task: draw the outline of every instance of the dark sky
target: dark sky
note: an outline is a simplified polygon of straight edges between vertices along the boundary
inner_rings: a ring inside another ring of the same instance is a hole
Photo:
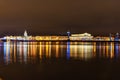
[[[29,32],[29,34],[37,35],[50,34],[65,34],[67,30],[67,29],[71,29],[71,32],[74,33],[79,33],[88,32],[94,34],[104,34],[120,32],[120,0],[0,0],[0,35],[11,35],[9,34],[18,35],[22,35],[25,29]]]

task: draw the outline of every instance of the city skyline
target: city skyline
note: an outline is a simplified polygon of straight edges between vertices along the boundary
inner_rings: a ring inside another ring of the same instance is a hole
[[[57,33],[51,33],[51,32],[49,33],[32,34],[33,33],[25,29],[24,32],[22,31],[22,32],[20,32],[20,34],[16,33],[16,31],[13,31],[11,34],[10,32],[5,32],[5,33],[9,33],[9,34],[4,34],[4,35],[1,35],[1,37],[4,37],[4,36],[24,36],[25,35],[25,32],[27,36],[68,36],[68,32],[69,32],[69,35],[72,35],[72,34],[84,34],[84,33],[88,33],[94,36],[115,36],[115,35],[119,35],[120,37],[119,32],[116,32],[116,33],[107,33],[106,34],[101,32],[101,33],[93,34],[93,32],[90,33],[90,32],[85,31],[85,32],[72,32],[70,29],[66,30],[65,32],[61,32],[60,34],[58,31]],[[24,33],[24,34],[23,34]]]
[[[84,80],[109,80],[113,79],[114,80],[119,79],[120,65],[120,8],[120,0],[0,0],[0,80]]]

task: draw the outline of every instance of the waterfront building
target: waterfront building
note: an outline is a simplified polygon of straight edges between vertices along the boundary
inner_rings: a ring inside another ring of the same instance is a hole
[[[94,37],[94,41],[114,41],[114,37],[101,36],[96,36],[98,37]]]
[[[82,33],[84,34],[71,34],[70,39],[71,40],[93,40],[93,36],[91,34],[87,33]]]
[[[7,39],[7,41],[14,40],[21,40],[26,41],[24,40],[37,41],[45,41],[43,40],[48,41],[53,41],[57,40],[55,41],[66,40],[72,40],[87,41],[119,41],[120,40],[119,37],[119,33],[115,34],[117,35],[115,36],[111,34],[109,35],[111,36],[99,36],[95,37],[93,36],[89,33],[76,34],[72,34],[68,31],[66,36],[60,36],[56,35],[52,36],[48,35],[49,36],[28,36],[28,34],[26,30],[25,29],[24,34],[23,36],[6,36],[2,38],[0,38],[2,41],[6,41]]]
[[[69,38],[66,36],[34,36],[35,38],[35,40],[67,40]]]

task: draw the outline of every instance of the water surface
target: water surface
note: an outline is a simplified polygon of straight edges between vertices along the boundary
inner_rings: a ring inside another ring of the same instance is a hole
[[[84,80],[82,79],[87,79],[92,80],[90,79],[97,80],[107,80],[119,78],[120,64],[120,45],[119,43],[111,42],[4,42],[0,43],[0,78],[3,80],[52,80],[71,79],[69,80],[79,79]]]

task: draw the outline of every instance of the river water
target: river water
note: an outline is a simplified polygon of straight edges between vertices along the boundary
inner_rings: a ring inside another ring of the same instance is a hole
[[[120,68],[120,45],[119,43],[111,42],[12,42],[8,41],[10,42],[1,42],[0,45],[0,80],[66,80],[77,80],[75,79],[82,80],[110,80],[119,78]]]

